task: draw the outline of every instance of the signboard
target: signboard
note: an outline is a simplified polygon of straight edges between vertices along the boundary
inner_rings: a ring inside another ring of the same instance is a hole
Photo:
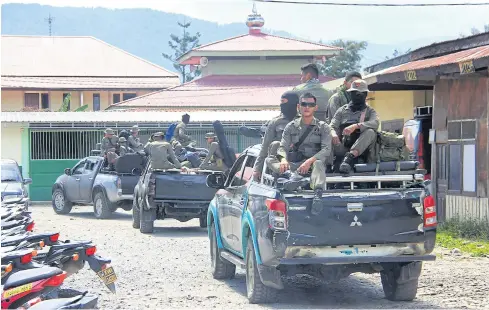
[[[412,70],[408,71],[406,71],[405,74],[405,80],[408,81],[413,81],[417,80],[417,78],[416,71]]]
[[[459,63],[460,73],[461,75],[473,73],[475,72],[475,68],[472,60],[470,60],[468,61],[461,62]]]

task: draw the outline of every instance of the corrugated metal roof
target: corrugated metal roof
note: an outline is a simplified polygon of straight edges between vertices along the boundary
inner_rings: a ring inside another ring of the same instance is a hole
[[[109,112],[1,112],[1,122],[10,123],[105,123],[109,122],[138,123],[145,123],[172,122],[181,120],[182,112],[128,112],[113,111]],[[189,112],[191,122],[212,122],[216,120],[230,122],[253,121],[267,121],[278,115],[278,111],[266,110],[268,111],[201,111]]]
[[[179,77],[149,77],[145,78],[125,77],[117,78],[89,77],[28,77],[24,76],[20,77],[1,76],[1,89],[10,88],[35,89],[54,89],[87,90],[110,89],[117,90],[144,89],[157,90],[177,86],[179,83]]]
[[[4,35],[1,39],[1,74],[7,76],[51,76],[92,77],[96,76],[103,77],[174,77],[178,75],[159,66],[93,37],[49,36],[10,36]]]
[[[442,65],[455,64],[466,61],[489,57],[489,45],[478,47],[450,54],[443,56],[421,60],[411,62],[390,68],[374,73],[376,76],[380,73],[387,74],[406,71],[413,70],[417,70],[441,66]]]

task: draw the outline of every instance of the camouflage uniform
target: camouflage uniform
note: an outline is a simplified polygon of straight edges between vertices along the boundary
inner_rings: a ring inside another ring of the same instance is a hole
[[[119,154],[120,156],[124,156],[125,154],[130,153],[129,149],[127,147],[127,141],[124,137],[120,137],[119,140]]]
[[[191,139],[186,130],[187,125],[182,121],[177,124],[174,134],[174,139],[180,143],[183,147],[189,146],[193,146],[197,143]]]
[[[150,142],[149,146],[150,164],[152,169],[156,169],[160,170],[169,169],[180,168],[182,167],[173,150],[169,142],[159,139],[164,135],[161,133],[155,133],[154,136],[156,141]]]
[[[331,148],[331,135],[329,126],[326,123],[314,118],[310,126],[316,127],[308,134],[304,141],[299,147],[298,151],[304,155],[305,159],[300,162],[289,162],[292,171],[294,171],[309,158],[314,157],[317,159],[312,166],[312,171],[310,185],[312,189],[325,189],[326,171],[325,165],[326,159],[330,156]],[[277,154],[281,158],[287,158],[287,153],[291,150],[291,146],[299,141],[300,138],[307,128],[302,122],[302,118],[298,118],[286,125]],[[265,160],[269,168],[276,174],[280,174],[280,162],[278,158],[270,156]]]
[[[326,122],[329,124],[333,118],[337,110],[343,106],[348,104],[350,100],[350,97],[343,84],[342,86],[338,87],[336,93],[330,98],[328,102],[328,106],[326,112]]]
[[[106,136],[102,139],[101,144],[101,148],[102,154],[106,154],[110,148],[116,148],[118,140],[118,138],[114,133],[114,131],[110,128],[108,128],[103,132],[107,135],[112,135],[110,136]]]
[[[139,152],[139,151],[143,150],[143,146],[141,142],[140,143],[140,139],[137,135],[137,134],[139,131],[139,129],[137,125],[134,125],[131,129],[131,135],[128,137],[127,142],[127,146],[135,152]],[[136,135],[133,134],[136,133]]]
[[[224,157],[222,153],[218,142],[216,140],[215,142],[216,136],[214,133],[207,133],[205,136],[206,139],[214,138],[213,142],[208,143],[208,147],[209,151],[205,158],[199,167],[201,169],[207,170],[226,171],[228,168],[223,161]]]
[[[296,86],[293,90],[298,92],[300,98],[304,94],[309,92],[315,96],[318,109],[315,114],[316,118],[321,121],[326,121],[326,117],[328,104],[328,101],[332,93],[326,89],[320,82],[318,79],[313,78],[307,82]]]
[[[262,147],[259,154],[254,166],[254,171],[262,173],[265,160],[267,156],[272,156],[276,155],[279,147],[282,136],[286,126],[290,121],[281,114],[280,116],[276,117],[266,123],[265,135],[262,142]]]

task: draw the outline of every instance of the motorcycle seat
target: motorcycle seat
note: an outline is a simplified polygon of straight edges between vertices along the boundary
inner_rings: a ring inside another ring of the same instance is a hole
[[[47,279],[54,276],[61,274],[63,272],[61,269],[54,267],[40,267],[42,268],[37,268],[26,270],[19,271],[12,274],[8,277],[4,284],[4,290],[30,283],[41,280]]]

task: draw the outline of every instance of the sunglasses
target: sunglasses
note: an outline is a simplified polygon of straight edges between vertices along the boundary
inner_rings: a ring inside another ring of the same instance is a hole
[[[316,103],[312,102],[301,102],[301,106],[304,107],[315,107],[316,105]]]

